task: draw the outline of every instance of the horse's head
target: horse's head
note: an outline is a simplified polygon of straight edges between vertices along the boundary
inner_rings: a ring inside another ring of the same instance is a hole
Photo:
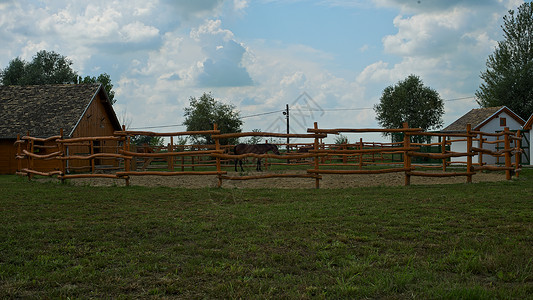
[[[273,144],[269,144],[271,147],[271,151],[277,155],[280,155],[280,153],[277,146]]]

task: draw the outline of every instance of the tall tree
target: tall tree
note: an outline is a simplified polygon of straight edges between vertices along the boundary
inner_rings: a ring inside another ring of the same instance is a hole
[[[18,57],[10,61],[9,66],[2,70],[0,70],[0,84],[5,85],[24,85],[24,81],[26,77],[26,68],[27,62],[26,62]]]
[[[95,83],[99,83],[102,84],[105,90],[108,95],[111,104],[113,104],[117,101],[114,99],[115,93],[112,89],[113,87],[110,76],[106,73],[103,73],[96,77],[87,76],[83,78],[82,77],[78,77],[78,83],[83,84]]]
[[[187,127],[187,131],[197,131],[212,130],[215,123],[216,124],[221,133],[234,133],[241,132],[243,123],[239,115],[234,106],[229,104],[224,104],[215,100],[210,93],[205,93],[198,99],[191,97],[190,100],[190,106],[186,108],[184,115],[185,119],[184,123]],[[192,136],[194,142],[200,144],[214,144],[214,141],[210,135],[204,135],[200,136]],[[220,144],[234,144],[238,142],[238,138],[220,139]]]
[[[0,85],[31,85],[54,84],[67,84],[78,83],[82,84],[95,83],[101,83],[108,94],[111,104],[115,103],[117,99],[114,99],[115,93],[112,89],[113,87],[110,76],[106,73],[101,74],[97,77],[87,76],[83,78],[76,73],[71,67],[72,61],[65,57],[53,51],[50,52],[43,50],[36,53],[31,62],[27,62],[17,57],[10,61],[9,65],[4,69],[0,70]]]
[[[418,76],[410,75],[404,80],[399,82],[394,86],[389,86],[385,88],[380,99],[380,103],[374,106],[377,121],[382,127],[390,129],[397,128],[402,128],[404,122],[407,122],[411,128],[421,128],[426,131],[438,128],[443,124],[442,116],[444,112],[444,106],[443,101],[435,90],[425,86]],[[422,136],[416,136],[412,138],[414,142],[425,142],[426,138]],[[396,135],[392,136],[394,142],[400,141],[403,137]],[[385,135],[392,135],[389,133],[385,133]]]
[[[533,4],[529,1],[519,6],[517,12],[510,10],[507,15],[503,17],[503,23],[502,27],[504,36],[504,40],[499,42],[493,54],[489,55],[486,64],[487,70],[481,73],[481,77],[484,81],[476,92],[477,101],[480,106],[485,107],[489,107],[505,105],[526,120],[533,112]]]
[[[16,58],[10,62],[8,66],[0,72],[0,77],[2,85],[30,85],[53,84],[66,84],[75,83],[77,79],[77,73],[71,68],[72,62],[67,58],[53,51],[49,52],[44,50],[38,52],[29,63],[19,58]]]

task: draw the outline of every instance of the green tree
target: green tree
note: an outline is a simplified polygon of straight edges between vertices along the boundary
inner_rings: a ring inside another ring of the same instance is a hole
[[[131,139],[131,144],[133,144],[139,146],[147,145],[152,146],[163,146],[164,142],[163,137],[155,136],[136,135],[138,136],[133,136]]]
[[[185,119],[184,123],[187,127],[187,131],[197,131],[212,130],[215,123],[216,124],[221,133],[234,133],[241,132],[243,123],[237,111],[233,105],[220,103],[214,99],[210,93],[205,93],[198,99],[191,97],[190,100],[190,106],[186,108],[184,115]],[[200,144],[214,144],[214,141],[210,135],[197,135],[192,136],[193,142]],[[220,144],[235,144],[238,142],[238,138],[220,139]]]
[[[481,78],[485,82],[480,85],[479,89],[475,94],[478,99],[478,104],[483,107],[489,107],[505,105],[526,120],[533,112],[533,4],[530,2],[525,2],[519,7],[517,12],[510,10],[508,15],[503,17],[503,23],[502,27],[504,35],[504,40],[499,42],[493,54],[489,55],[486,64],[487,70],[481,73]]]
[[[29,63],[19,58],[16,58],[10,62],[8,66],[0,72],[0,79],[3,85],[31,85],[54,84],[66,84],[75,83],[77,79],[77,73],[71,68],[72,62],[67,58],[53,51],[49,52],[44,50],[38,52]]]
[[[443,101],[437,92],[429,87],[425,87],[419,77],[414,75],[410,75],[404,80],[399,82],[394,86],[389,86],[385,88],[380,99],[380,103],[374,106],[377,121],[382,127],[390,129],[403,127],[403,123],[407,122],[411,128],[421,128],[426,131],[440,127],[443,123],[442,116],[444,112],[444,106]],[[422,136],[416,136],[412,138],[414,142],[424,142],[428,139]],[[399,135],[391,135],[394,142],[400,141],[404,138]],[[391,133],[384,133],[387,137]]]
[[[25,85],[24,81],[26,77],[26,68],[27,62],[18,58],[13,59],[6,68],[0,71],[0,84],[5,85]]]
[[[110,76],[106,73],[101,74],[97,77],[93,77],[87,76],[83,78],[76,73],[71,67],[72,63],[69,59],[53,51],[50,52],[43,50],[36,53],[31,62],[26,62],[18,57],[10,61],[9,65],[4,69],[0,70],[0,85],[31,85],[54,84],[70,84],[77,83],[82,84],[97,83],[101,83],[106,91],[112,104],[116,103],[115,93],[112,89],[113,87]]]
[[[337,145],[348,144],[349,142],[347,137],[341,134],[337,136],[336,135],[334,142]]]
[[[256,144],[261,143],[262,137],[260,136],[253,136],[249,138],[244,142],[247,144]],[[252,132],[261,132],[261,130],[259,129],[253,129]]]
[[[106,73],[103,73],[96,77],[87,76],[83,78],[82,77],[78,77],[78,83],[81,84],[99,83],[102,84],[108,96],[111,103],[112,104],[116,103],[116,99],[114,99],[115,93],[112,89],[113,87],[110,76]]]

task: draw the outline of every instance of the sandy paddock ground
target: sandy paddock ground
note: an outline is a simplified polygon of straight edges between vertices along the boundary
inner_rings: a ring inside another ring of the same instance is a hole
[[[323,174],[320,183],[320,188],[346,188],[376,186],[402,186],[404,183],[404,173],[389,173],[387,174],[373,174],[357,175],[351,174],[347,175]],[[193,188],[216,187],[218,182],[216,175],[188,175],[186,176],[130,176],[130,185],[135,186],[146,186],[151,187],[160,186]],[[315,180],[312,178],[265,178],[267,179],[245,180],[223,180],[222,188],[288,188],[292,189],[296,188],[311,189],[315,187]],[[467,183],[465,176],[439,178],[435,177],[429,177],[411,176],[411,185]],[[68,181],[74,185],[105,186],[125,186],[125,180],[121,179],[93,178],[81,178]],[[486,173],[478,173],[472,176],[472,182],[492,182],[505,180],[505,174],[493,172]],[[250,176],[260,174],[268,174],[268,172],[249,172],[243,175]],[[241,174],[234,172],[228,172],[228,176],[238,176]],[[298,173],[305,174],[305,171],[292,171],[292,173]],[[274,173],[284,173],[279,170]]]

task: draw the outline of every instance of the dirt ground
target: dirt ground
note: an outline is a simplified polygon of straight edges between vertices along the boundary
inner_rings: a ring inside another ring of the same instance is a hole
[[[390,174],[348,175],[323,174],[320,183],[320,188],[342,188],[376,186],[400,186],[404,184],[404,173],[388,173]],[[135,186],[147,186],[151,187],[160,186],[193,188],[216,187],[218,182],[216,175],[188,175],[186,176],[134,176],[130,177],[130,185]],[[292,189],[296,188],[311,189],[315,187],[315,178],[265,178],[267,179],[245,180],[223,180],[222,188],[283,188]],[[466,183],[466,176],[438,178],[434,177],[427,177],[411,176],[411,185]],[[90,178],[71,179],[70,184],[77,185],[104,186],[125,186],[125,180],[121,179]],[[505,174],[492,172],[493,173],[478,173],[473,176],[472,182],[492,182],[505,180]],[[267,172],[250,172],[245,175],[251,176],[258,174],[267,174]],[[228,172],[228,176],[239,176],[239,173],[233,172]],[[305,171],[292,171],[292,173],[298,173],[305,174]],[[284,173],[277,170],[276,173]]]

